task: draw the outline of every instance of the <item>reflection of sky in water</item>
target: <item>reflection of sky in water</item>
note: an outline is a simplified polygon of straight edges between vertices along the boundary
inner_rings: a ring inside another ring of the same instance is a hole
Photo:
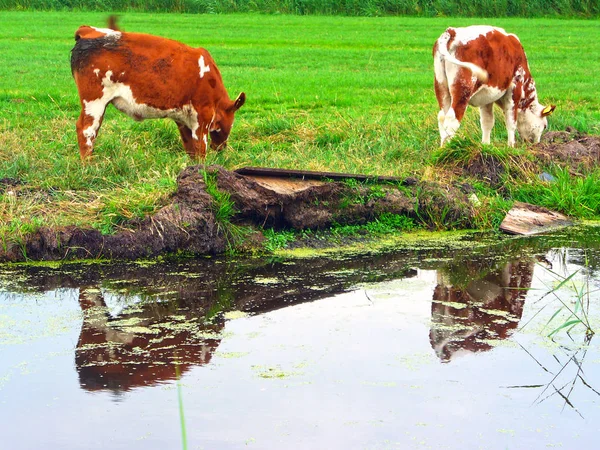
[[[139,296],[116,295],[104,290],[102,292],[105,304],[106,304],[107,310],[111,317],[116,317],[120,315],[126,308],[130,308],[134,305],[140,303],[141,299]]]
[[[578,381],[570,397],[583,419],[555,395],[538,404],[536,400],[544,387],[514,388],[548,384],[554,377],[540,366],[557,373],[581,343],[581,333],[574,329],[573,342],[563,333],[555,344],[539,334],[557,308],[548,298],[538,300],[552,283],[546,271],[537,265],[520,323],[525,324],[541,310],[523,331],[515,331],[509,340],[494,341],[494,350],[464,354],[444,364],[436,355],[429,340],[433,292],[437,282],[436,271],[419,271],[415,277],[362,285],[351,292],[258,315],[229,320],[221,332],[222,338],[209,364],[192,366],[181,378],[189,448],[344,448],[492,448],[594,448],[598,432],[600,397]],[[7,448],[32,449],[155,449],[180,448],[180,428],[176,389],[174,382],[117,393],[110,391],[87,392],[79,387],[74,354],[82,324],[77,289],[67,289],[34,296],[1,295],[0,302],[0,423]],[[600,386],[600,354],[595,344],[588,352],[583,366],[585,380],[597,390]],[[571,365],[553,383],[560,389],[576,376],[576,365]],[[109,311],[114,314],[124,304],[118,298],[104,297]],[[597,292],[592,305],[599,306]],[[598,326],[598,310],[592,319]]]

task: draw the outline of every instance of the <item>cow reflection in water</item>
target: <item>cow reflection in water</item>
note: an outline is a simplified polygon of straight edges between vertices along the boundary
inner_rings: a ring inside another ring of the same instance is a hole
[[[494,346],[490,341],[507,339],[517,326],[522,316],[525,297],[531,285],[534,265],[534,260],[510,262],[500,270],[488,274],[482,278],[471,281],[463,288],[454,287],[448,280],[448,275],[438,270],[438,282],[433,294],[430,342],[438,357],[445,362],[465,352],[489,351]]]
[[[136,305],[115,318],[111,317],[100,289],[80,288],[79,301],[84,315],[82,327],[76,350],[75,360],[82,388],[92,391],[99,390],[126,391],[136,387],[153,385],[175,379],[192,366],[207,364],[219,343],[219,338],[213,338],[223,325],[216,325],[208,328],[198,321],[198,315],[187,317],[180,312],[176,313],[170,312],[168,304],[154,303],[142,306]]]

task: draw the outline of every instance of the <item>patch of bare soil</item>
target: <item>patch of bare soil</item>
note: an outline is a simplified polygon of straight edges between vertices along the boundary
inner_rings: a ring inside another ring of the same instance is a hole
[[[543,136],[541,143],[532,149],[535,156],[544,164],[553,163],[568,168],[571,172],[576,173],[582,170],[584,171],[600,165],[600,136],[595,136],[585,135],[572,128],[569,127],[564,131],[549,132]]]
[[[463,174],[469,176],[479,179],[487,183],[492,187],[497,188],[501,187],[502,183],[502,178],[506,170],[505,165],[497,158],[491,155],[485,155],[479,154],[465,167],[463,169]]]
[[[459,167],[459,171],[462,175],[472,177],[483,181],[493,188],[503,190],[503,178],[507,170],[514,170],[524,172],[534,171],[541,174],[545,166],[556,165],[567,168],[574,175],[588,171],[600,165],[600,136],[585,135],[572,128],[568,128],[564,131],[547,132],[542,138],[541,143],[531,147],[530,151],[534,157],[534,161],[524,158],[512,161],[508,165],[495,156],[479,154],[463,167]]]
[[[21,180],[14,178],[1,178],[0,181],[0,192],[5,192],[10,189],[19,185],[23,184]]]
[[[231,219],[233,223],[250,226],[255,232],[248,242],[260,245],[262,228],[289,229],[325,229],[334,224],[365,224],[385,212],[408,216],[435,227],[443,221],[457,228],[471,227],[474,211],[468,197],[469,191],[459,187],[420,182],[411,178],[399,183],[384,183],[377,186],[366,184],[355,187],[343,182],[305,183],[287,180],[273,184],[272,180],[262,180],[228,171],[218,166],[190,166],[180,173],[177,182],[178,187],[170,202],[153,216],[134,224],[134,230],[119,232],[113,235],[103,235],[96,230],[71,227],[59,229],[41,228],[37,233],[30,235],[24,243],[7,245],[0,253],[0,261],[83,259],[105,258],[112,259],[138,259],[182,252],[198,255],[220,254],[226,251],[228,242],[227,225],[218,223],[214,213],[216,206],[213,199],[207,192],[203,170],[215,174],[218,189],[228,194],[234,203],[236,212]]]

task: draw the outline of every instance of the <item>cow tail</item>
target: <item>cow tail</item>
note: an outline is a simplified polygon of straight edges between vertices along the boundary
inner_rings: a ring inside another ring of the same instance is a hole
[[[464,62],[457,59],[449,53],[448,48],[448,44],[451,37],[450,33],[446,32],[442,34],[438,40],[438,50],[441,56],[447,61],[456,65],[469,69],[478,80],[485,83],[489,77],[488,72],[484,69],[475,64],[468,62]]]
[[[108,18],[108,28],[113,30],[116,31],[122,31],[118,28],[117,24],[117,20],[119,18],[115,15],[110,15]]]

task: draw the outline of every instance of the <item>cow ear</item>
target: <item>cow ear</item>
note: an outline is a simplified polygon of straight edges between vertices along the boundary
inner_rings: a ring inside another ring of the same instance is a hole
[[[557,105],[548,105],[550,106],[546,106],[542,111],[541,115],[544,117],[551,115],[554,110],[555,110],[556,106]]]
[[[236,111],[244,105],[246,98],[245,93],[243,92],[238,95],[238,96],[231,108],[231,109],[234,113]]]

